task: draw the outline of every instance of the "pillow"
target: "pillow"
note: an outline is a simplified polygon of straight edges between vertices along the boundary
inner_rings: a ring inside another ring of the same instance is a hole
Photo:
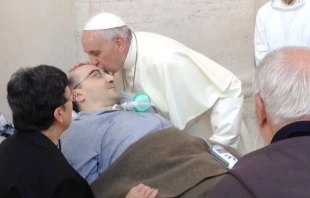
[[[5,138],[5,137],[0,135],[0,145],[1,143]]]
[[[73,120],[77,117],[77,113],[74,111],[72,111],[72,120]]]

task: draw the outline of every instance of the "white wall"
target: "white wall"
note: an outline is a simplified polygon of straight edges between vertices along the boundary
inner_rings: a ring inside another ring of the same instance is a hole
[[[21,67],[29,66],[33,66],[44,63],[53,65],[61,68],[66,71],[72,64],[76,62],[76,52],[74,36],[74,19],[72,2],[68,0],[0,0],[0,44],[1,42],[0,53],[0,111],[3,112],[7,120],[11,120],[11,114],[6,99],[6,85],[12,73]]]
[[[257,10],[266,3],[270,1],[271,0],[255,0],[255,6],[254,4],[255,8],[254,6],[255,12],[259,11]]]

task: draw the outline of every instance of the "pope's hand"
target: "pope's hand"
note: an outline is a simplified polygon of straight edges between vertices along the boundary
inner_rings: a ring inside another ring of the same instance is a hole
[[[133,187],[127,195],[126,198],[156,198],[159,192],[158,189],[155,189],[145,185],[141,184],[140,184],[137,186]]]
[[[210,139],[208,139],[208,142],[212,144],[220,144],[221,146],[221,143],[214,141]]]
[[[88,62],[81,62],[79,63],[78,63],[72,66],[69,70],[69,72],[70,72],[77,68],[78,67],[85,65],[92,64]]]

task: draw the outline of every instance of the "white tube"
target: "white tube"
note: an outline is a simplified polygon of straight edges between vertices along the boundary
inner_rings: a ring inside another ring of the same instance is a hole
[[[120,105],[125,109],[123,110],[129,111],[133,111],[134,109],[134,107],[144,106],[147,107],[151,107],[151,103],[147,102],[143,102],[136,101],[132,102],[126,102]]]

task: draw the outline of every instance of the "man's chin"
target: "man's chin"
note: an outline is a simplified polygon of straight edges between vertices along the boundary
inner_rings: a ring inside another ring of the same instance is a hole
[[[115,88],[115,92],[112,96],[111,94],[111,99],[117,103],[119,103],[120,99],[121,101],[121,96],[118,91],[117,92]]]
[[[112,87],[107,90],[110,92],[111,92],[111,94],[116,95],[120,95],[116,88],[114,87]],[[112,92],[113,92],[114,93],[112,93]]]

